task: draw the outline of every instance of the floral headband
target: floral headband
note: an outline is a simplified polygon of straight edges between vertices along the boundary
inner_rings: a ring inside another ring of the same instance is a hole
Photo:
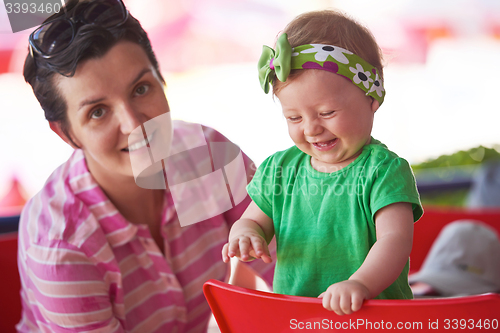
[[[276,46],[276,50],[264,45],[262,53],[258,63],[260,85],[267,94],[275,74],[280,81],[285,82],[289,74],[292,69],[319,69],[328,71],[344,77],[351,81],[368,95],[374,98],[382,104],[385,94],[383,83],[376,68],[358,56],[347,50],[336,46],[321,44],[311,44],[303,45],[292,48],[288,41],[287,34],[285,33],[278,38]]]

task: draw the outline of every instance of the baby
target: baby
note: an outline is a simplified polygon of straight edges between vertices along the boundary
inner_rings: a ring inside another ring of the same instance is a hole
[[[413,174],[409,164],[371,136],[374,114],[383,102],[385,94],[380,49],[369,31],[355,21],[335,11],[326,10],[302,14],[290,22],[278,39],[275,51],[265,45],[259,63],[259,76],[262,87],[267,94],[271,85],[281,105],[294,146],[271,156],[263,162],[247,189],[252,201],[242,217],[231,228],[229,239],[222,252],[223,260],[227,262],[235,256],[244,261],[260,258],[267,263],[272,262],[267,245],[275,235],[277,244],[277,260],[273,286],[276,293],[322,298],[323,307],[340,315],[349,314],[360,309],[364,300],[373,298],[392,299],[409,299],[413,297],[408,281],[409,255],[412,247],[413,225],[423,213]]]

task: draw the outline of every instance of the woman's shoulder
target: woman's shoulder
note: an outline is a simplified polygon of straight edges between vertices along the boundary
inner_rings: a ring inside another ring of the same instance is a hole
[[[82,177],[83,172],[86,167],[81,165],[84,161],[82,152],[77,150],[72,155],[69,159],[55,170],[49,177],[40,191],[27,201],[21,214],[19,226],[19,234],[25,236],[25,240],[34,244],[38,243],[67,242],[78,247],[80,242],[79,238],[76,234],[78,229],[85,223],[85,229],[92,229],[94,224],[98,223],[93,218],[89,209],[75,193],[74,189],[75,185]]]
[[[202,150],[209,147],[214,153],[223,152],[227,155],[227,152],[239,152],[239,147],[214,128],[197,123],[188,122],[179,120],[175,120],[172,122],[173,134],[173,138],[170,150],[170,155],[174,155],[180,153],[188,153],[190,150],[193,154],[195,149]]]
[[[229,141],[225,136],[215,129],[211,127],[197,123],[190,122],[179,120],[173,120],[172,123],[173,133],[174,139],[173,143],[180,142],[184,142],[189,141],[191,147],[192,146],[206,144],[206,142],[220,142]]]
[[[198,123],[194,123],[180,120],[173,120],[172,123],[173,134],[174,138],[182,140],[186,138],[192,139],[197,138],[199,139],[202,138],[204,132],[203,129],[204,126]]]

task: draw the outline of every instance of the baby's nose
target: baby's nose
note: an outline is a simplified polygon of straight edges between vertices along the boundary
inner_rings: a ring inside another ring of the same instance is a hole
[[[323,128],[321,124],[317,121],[316,120],[312,120],[310,121],[306,121],[306,123],[304,129],[304,134],[307,136],[315,136],[320,134],[323,132]]]

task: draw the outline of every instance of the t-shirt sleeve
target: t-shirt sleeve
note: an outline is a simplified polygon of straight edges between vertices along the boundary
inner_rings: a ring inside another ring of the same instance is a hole
[[[258,168],[253,178],[247,187],[247,191],[250,197],[263,212],[272,219],[273,217],[272,203],[273,192],[276,186],[280,186],[280,184],[274,184],[276,169],[274,161],[274,155],[267,158]]]
[[[381,166],[377,169],[370,194],[370,206],[373,219],[378,210],[393,203],[402,202],[407,202],[412,204],[414,221],[416,222],[423,214],[423,210],[417,189],[414,175],[408,162],[402,158],[396,158],[389,163]]]

